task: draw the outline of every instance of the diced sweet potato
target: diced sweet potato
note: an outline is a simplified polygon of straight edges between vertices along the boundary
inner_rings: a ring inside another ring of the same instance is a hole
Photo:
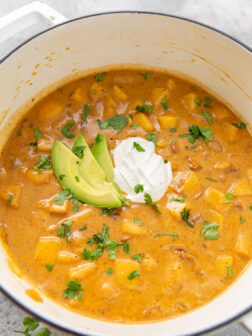
[[[157,116],[158,121],[160,126],[163,130],[171,128],[176,127],[177,123],[177,118],[175,116],[171,115],[159,115],[161,116]]]
[[[146,233],[145,229],[132,222],[126,221],[121,223],[121,230],[125,233],[127,233],[131,235],[139,235],[144,234]]]
[[[80,88],[76,88],[73,94],[72,93],[71,100],[72,100],[78,103],[84,103],[86,100],[86,98],[84,94],[82,89],[79,87]]]
[[[141,263],[144,270],[148,272],[152,271],[157,267],[157,263],[156,261],[150,254],[146,253],[142,259]]]
[[[228,141],[229,139],[232,143],[233,142],[239,139],[239,129],[231,124],[226,124],[226,129]]]
[[[236,183],[235,182],[231,188],[231,192],[232,192],[234,196],[251,196],[252,194],[252,185],[249,181],[249,180],[245,178],[240,180]]]
[[[212,108],[212,114],[214,118],[220,121],[230,118],[231,114],[229,110],[224,106],[223,105],[219,105],[217,106]]]
[[[222,211],[227,210],[230,208],[230,203],[227,203],[227,199],[225,197],[224,193],[212,187],[210,187],[206,190],[205,194],[205,198],[209,205],[211,205],[214,209]]]
[[[118,86],[117,85],[113,85],[113,95],[120,101],[125,102],[128,98],[127,94]]]
[[[119,284],[125,287],[133,289],[138,289],[139,287],[139,276],[136,276],[132,279],[131,280],[128,278],[132,272],[136,271],[140,273],[140,266],[138,262],[132,260],[124,259],[116,259],[114,265],[114,274]]]
[[[59,244],[59,238],[55,237],[51,236],[53,237],[41,237],[38,242],[35,253],[35,258],[40,262],[43,264],[52,264],[56,263]]]
[[[65,264],[73,262],[79,259],[79,256],[75,254],[68,251],[59,251],[57,257],[58,262],[63,263],[67,263]]]
[[[215,169],[220,170],[225,170],[229,168],[230,167],[230,163],[227,161],[220,161],[216,163],[214,167]]]
[[[233,262],[233,257],[230,255],[222,255],[224,256],[219,256],[216,261],[217,270],[220,276],[224,278],[227,276],[227,266],[232,266]]]
[[[151,103],[152,101],[153,105],[157,105],[161,103],[162,99],[166,96],[167,101],[168,100],[170,96],[170,92],[169,89],[165,88],[160,88],[156,87],[158,88],[153,88],[151,92]]]
[[[53,139],[47,138],[40,138],[38,141],[37,147],[39,151],[47,152],[51,152],[52,147],[53,143]]]
[[[49,210],[51,213],[60,214],[64,214],[68,212],[69,206],[70,205],[69,200],[65,200],[63,204],[56,204],[52,202],[56,199],[57,196],[55,196],[51,201],[50,203]]]
[[[64,106],[56,102],[50,101],[52,102],[47,102],[42,106],[38,112],[38,120],[41,122],[46,122],[51,120],[63,112],[64,108]]]
[[[28,169],[26,172],[26,174],[27,178],[35,184],[41,184],[48,183],[50,179],[51,176],[53,175],[53,171],[52,170],[44,171],[40,173],[36,172],[38,171]]]
[[[146,132],[152,132],[154,130],[154,126],[152,122],[146,114],[142,113],[137,113],[134,118],[134,119],[139,126],[143,128]]]
[[[104,100],[104,106],[103,117],[106,119],[111,117],[116,114],[116,110],[118,103],[111,97],[106,97]]]
[[[182,100],[186,107],[189,111],[193,111],[197,106],[196,102],[195,101],[196,97],[197,99],[197,95],[194,93],[190,93],[185,95],[182,97]]]
[[[202,190],[202,187],[200,182],[197,176],[194,172],[189,172],[186,177],[179,190],[185,194],[188,195],[195,195],[199,194]]]
[[[71,279],[76,279],[81,280],[87,277],[92,274],[96,270],[97,266],[95,263],[85,263],[72,268],[69,270],[69,274]]]
[[[105,90],[104,88],[100,83],[97,82],[93,83],[90,87],[90,96],[93,101],[96,101],[100,99],[104,96]]]
[[[244,256],[250,258],[252,257],[252,241],[250,237],[244,233],[240,233],[238,237],[238,239],[236,245],[236,252],[242,256]]]
[[[0,186],[0,198],[1,198],[6,201],[7,205],[16,208],[20,207],[19,206],[19,202],[21,194],[22,189],[22,185],[18,184],[4,184]]]

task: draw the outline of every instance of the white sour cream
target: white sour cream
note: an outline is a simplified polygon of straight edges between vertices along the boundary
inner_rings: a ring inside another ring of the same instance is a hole
[[[145,203],[144,197],[144,193],[148,193],[152,198],[153,202],[160,200],[166,192],[168,185],[171,183],[172,177],[171,162],[165,163],[162,157],[155,153],[155,147],[153,143],[138,137],[134,137],[121,141],[113,151],[115,167],[114,171],[115,181],[123,191],[127,193],[127,198],[134,202]],[[137,194],[134,190],[134,187],[139,184],[143,184],[144,191]],[[140,145],[145,151],[138,151],[134,146],[134,142]]]

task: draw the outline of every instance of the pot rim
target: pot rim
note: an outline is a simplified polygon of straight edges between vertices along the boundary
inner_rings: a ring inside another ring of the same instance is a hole
[[[148,11],[139,11],[124,10],[120,11],[113,11],[97,13],[86,15],[71,19],[59,24],[46,29],[32,36],[21,43],[0,59],[0,65],[10,57],[18,50],[31,41],[36,38],[46,33],[51,30],[55,29],[60,26],[77,21],[94,17],[115,14],[139,14],[161,16],[177,19],[183,21],[189,22],[203,27],[213,31],[229,39],[247,50],[252,54],[252,49],[247,45],[239,40],[228,34],[216,28],[198,21],[180,16],[170,14]],[[9,292],[4,288],[0,285],[0,290],[9,298],[16,304],[20,307],[24,309],[36,317],[55,327],[68,332],[73,332],[77,335],[84,335],[83,333],[77,332],[70,328],[65,326],[60,325],[59,323],[41,316],[30,307],[19,300],[13,294]],[[236,321],[244,315],[252,310],[252,303],[250,306],[244,309],[237,314],[229,318],[218,324],[216,324],[211,327],[197,331],[196,333],[185,334],[185,336],[194,336],[201,335],[211,332],[220,328],[226,326],[232,322]],[[109,321],[105,323],[110,323]],[[90,334],[85,334],[87,336]]]

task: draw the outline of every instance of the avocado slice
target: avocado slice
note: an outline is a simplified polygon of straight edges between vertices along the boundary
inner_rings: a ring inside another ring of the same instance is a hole
[[[104,172],[106,177],[105,177],[107,182],[112,182],[114,179],[114,169],[110,154],[108,148],[105,135],[102,133],[98,134],[97,134],[94,145],[93,144],[92,152],[95,158],[100,166]]]
[[[83,156],[80,161],[80,173],[79,173],[83,178],[84,180],[95,188],[100,185],[104,184],[105,180],[105,174],[98,163],[97,162],[89,148],[89,147],[85,139],[82,135],[79,135],[76,139],[74,143],[72,148],[72,152],[76,153],[76,149],[83,148]]]
[[[84,178],[80,173],[80,167],[82,159],[78,158],[68,147],[59,141],[55,141],[53,145],[52,152],[52,160],[54,172],[58,180],[64,189],[69,189],[74,197],[79,200],[88,204],[103,207],[111,208],[118,207],[122,205],[122,197],[114,187],[113,183],[107,183],[106,181],[101,185],[99,185],[95,188],[87,182]]]

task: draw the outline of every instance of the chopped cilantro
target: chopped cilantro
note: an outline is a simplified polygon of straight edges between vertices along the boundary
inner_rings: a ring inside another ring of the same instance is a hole
[[[229,192],[225,194],[225,198],[228,200],[222,203],[225,204],[231,203],[231,202],[233,198],[233,194],[230,192]]]
[[[37,142],[41,137],[42,139],[43,135],[39,129],[40,128],[35,128],[33,134],[34,132],[34,136]]]
[[[170,128],[170,132],[172,133],[176,133],[177,129],[175,128]]]
[[[50,160],[47,156],[41,155],[40,158],[40,162],[35,166],[34,167],[34,171],[35,169],[38,173],[42,173],[45,170],[47,170],[51,168],[51,165]]]
[[[191,87],[192,92],[193,91],[197,91],[196,87],[192,86]]]
[[[106,275],[109,276],[111,276],[113,274],[113,270],[112,267],[109,267],[107,271],[106,270]]]
[[[71,130],[70,129],[71,126],[75,125],[75,121],[73,120],[69,122],[62,128],[62,130],[61,131],[63,135],[67,138],[73,138],[75,135],[73,131]]]
[[[153,106],[144,104],[142,105],[138,105],[136,106],[136,110],[143,113],[146,112],[147,114],[151,114],[153,112],[154,108]]]
[[[136,142],[133,143],[133,148],[134,148],[139,152],[145,152],[145,150],[142,146],[141,148],[141,145]]]
[[[165,110],[168,110],[169,106],[168,108],[167,101],[167,96],[163,96],[165,97],[161,100],[161,103]]]
[[[138,225],[141,226],[142,225],[142,221],[138,218],[134,218],[133,222]]]
[[[67,176],[63,174],[62,174],[60,176],[59,174],[59,178],[61,181]]]
[[[241,216],[240,217],[240,222],[241,224],[245,222],[246,220],[246,218]]]
[[[190,133],[188,134],[182,134],[178,136],[182,138],[186,137],[187,138],[189,142],[193,143],[198,139],[201,137],[202,137],[204,141],[207,141],[212,140],[213,136],[212,132],[211,131],[208,127],[203,127],[201,128],[194,124],[195,125],[190,126],[188,129]]]
[[[128,117],[131,119],[133,119],[133,115],[130,113],[129,112]]]
[[[105,72],[97,74],[94,76],[94,79],[98,82],[103,81],[104,77],[107,73]]]
[[[92,89],[91,91],[94,96],[96,93],[96,89]]]
[[[128,118],[124,116],[119,115],[115,115],[114,117],[108,119],[103,122],[101,122],[98,118],[97,122],[100,129],[113,129],[117,131],[118,133],[122,131],[122,130],[128,123]]]
[[[10,205],[15,196],[13,194],[11,195],[10,195],[8,199],[6,201],[6,205]]]
[[[84,157],[84,154],[85,146],[76,146],[73,151],[73,152],[77,157],[82,158]]]
[[[162,213],[157,204],[155,203],[153,203],[151,196],[147,193],[145,193],[144,196],[145,203],[149,205],[152,205],[156,211],[158,211],[161,215]]]
[[[87,117],[91,111],[91,110],[88,104],[85,104],[84,107],[84,112],[82,116],[81,117],[82,120],[86,123],[87,123]]]
[[[124,253],[129,254],[130,252],[130,246],[128,242],[122,242],[121,245],[122,243]]]
[[[151,76],[152,75],[148,72],[144,73],[139,73],[140,76],[143,76],[144,80],[148,80]]]
[[[232,277],[232,266],[230,265],[226,265],[227,270],[227,274],[226,279],[231,279]]]
[[[144,186],[141,184],[137,184],[134,188],[135,193],[137,194],[144,191]]]
[[[252,211],[252,206],[250,204],[249,209],[249,211]]]
[[[57,233],[58,237],[62,238],[66,238],[67,242],[70,242],[71,240],[71,234],[70,229],[72,225],[72,221],[65,221],[64,223],[58,226],[58,229]]]
[[[80,180],[78,176],[75,176],[76,183],[77,182],[81,181]]]
[[[215,223],[211,223],[208,221],[203,221],[203,226],[200,232],[200,236],[203,236],[205,233],[205,240],[217,240],[219,237],[219,231],[218,233],[217,229],[219,226],[219,225]]]
[[[208,177],[206,177],[207,180],[211,182],[218,182],[218,181],[212,178]]]
[[[108,216],[112,216],[112,211],[115,209],[111,208],[102,208],[100,212],[100,213],[102,216],[107,215]]]
[[[108,251],[108,255],[110,259],[115,260],[116,258],[116,253],[118,249],[121,244],[114,240],[109,240],[106,242],[106,246]]]
[[[211,104],[212,100],[211,98],[207,97],[205,99],[204,107],[207,108],[212,108]]]
[[[164,163],[167,164],[168,162],[168,160],[164,160]]]
[[[87,229],[87,225],[82,226],[80,229],[79,227],[79,231],[85,231]]]
[[[75,280],[70,280],[66,285],[67,288],[63,291],[63,295],[65,299],[72,299],[76,300],[76,297],[79,301],[82,299],[83,295],[83,288],[79,281]]]
[[[154,143],[154,144],[156,148],[157,138],[157,134],[153,133],[148,133],[150,134],[146,134],[146,136],[147,140]]]
[[[39,324],[34,318],[27,316],[24,317],[23,322],[24,329],[23,331],[19,331],[15,330],[14,333],[17,333],[22,334],[28,336],[50,336],[51,334],[50,330],[47,328],[40,328],[39,330],[32,334],[29,332],[33,331],[38,328]]]
[[[132,259],[138,261],[136,262],[141,263],[141,259],[143,255],[144,254],[134,254],[136,255],[132,255]]]
[[[210,114],[204,110],[201,111],[202,114],[206,119],[209,125],[212,125],[213,121],[212,123],[212,119],[213,119],[211,114]]]
[[[46,264],[45,266],[48,272],[51,272],[53,270],[54,266],[50,264]]]
[[[194,149],[198,146],[195,144],[191,146],[186,146],[184,147],[188,150]]]
[[[37,146],[37,142],[30,142],[29,145],[35,147]]]
[[[137,124],[132,124],[130,127],[135,130],[139,127],[138,126]]]
[[[160,234],[156,234],[152,235],[156,238],[156,237],[167,236],[174,238],[172,239],[173,241],[177,240],[177,237],[179,237],[179,234],[173,233],[158,233]]]
[[[131,280],[132,280],[137,277],[140,277],[140,275],[139,271],[135,270],[133,271],[128,275],[128,279]]]
[[[72,206],[72,210],[75,212],[79,211],[79,201],[77,199],[73,198],[72,199],[73,205]]]
[[[246,124],[243,122],[239,123],[232,123],[232,125],[239,129],[245,129],[246,128]]]
[[[171,197],[169,201],[170,202],[175,201],[176,202],[185,203],[185,197],[183,196],[179,196],[177,197]]]
[[[197,97],[194,99],[194,101],[198,107],[199,105],[200,107],[202,100]]]
[[[190,214],[190,209],[187,209],[185,206],[182,211],[180,213],[182,220],[186,222],[186,223],[189,227],[194,228],[194,224],[189,220]]]
[[[64,202],[68,199],[72,198],[72,195],[69,189],[63,189],[65,190],[60,190],[57,197],[53,202],[54,204],[58,204],[60,205],[64,204]]]
[[[21,131],[17,133],[17,136],[23,136],[23,133]]]

